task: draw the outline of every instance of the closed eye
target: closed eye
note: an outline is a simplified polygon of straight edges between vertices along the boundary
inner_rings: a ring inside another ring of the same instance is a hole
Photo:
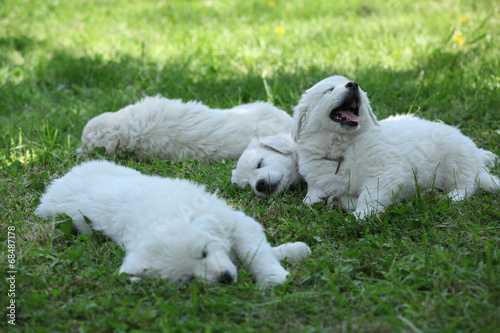
[[[263,159],[261,159],[258,163],[256,169],[258,169],[262,168],[263,164]]]
[[[335,88],[336,87],[333,87],[329,89],[324,92],[324,94],[329,93],[327,92],[332,92]]]
[[[203,259],[205,259],[208,255],[208,251],[206,247],[202,250],[201,257]]]

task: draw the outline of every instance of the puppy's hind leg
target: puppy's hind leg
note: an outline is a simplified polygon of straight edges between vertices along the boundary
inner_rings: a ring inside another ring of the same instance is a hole
[[[291,262],[298,262],[302,261],[308,257],[312,253],[308,245],[302,242],[296,242],[294,243],[288,243],[277,246],[272,248],[273,253],[276,258],[280,260],[286,259]]]
[[[455,188],[447,194],[454,202],[460,201],[468,198],[472,196],[478,189],[482,189],[489,193],[492,193],[500,190],[500,180],[495,176],[489,173],[485,170],[482,170],[475,180],[474,183],[470,182],[466,184],[457,184]]]
[[[486,192],[491,193],[495,192],[500,190],[500,182],[499,178],[491,174],[486,170],[482,170],[480,174],[478,176],[476,180],[476,188],[484,189]]]
[[[448,190],[447,196],[453,200],[451,201],[457,202],[466,199],[470,197],[474,194],[476,190],[476,186],[474,178],[472,173],[465,174],[461,173],[457,173],[453,172],[453,180],[454,186],[449,192]]]
[[[448,192],[447,195],[454,202],[456,202],[461,201],[470,197],[475,192],[473,188],[474,187],[466,188],[465,187],[459,188],[457,187],[453,189],[454,190]]]

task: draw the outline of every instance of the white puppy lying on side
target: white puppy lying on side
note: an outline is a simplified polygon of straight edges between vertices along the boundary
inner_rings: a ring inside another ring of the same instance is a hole
[[[135,170],[105,161],[91,161],[75,167],[66,175],[52,183],[41,198],[41,203],[35,213],[46,220],[64,212],[73,219],[73,224],[81,233],[90,233],[92,229],[101,231],[127,251],[119,272],[125,272],[135,279],[145,277],[160,277],[175,282],[185,282],[197,277],[210,281],[229,283],[237,280],[237,271],[233,259],[240,261],[244,267],[250,270],[256,280],[268,286],[283,284],[289,274],[278,261],[286,257],[291,261],[301,260],[310,254],[309,246],[301,242],[289,243],[273,248],[267,242],[261,225],[241,212],[235,211],[215,195],[206,193],[203,187],[185,180],[143,175]],[[85,218],[91,221],[90,227],[86,222]]]
[[[90,120],[84,128],[82,136],[82,148],[78,149],[78,153],[91,151],[96,147],[105,147],[108,154],[121,152],[125,149],[134,153],[137,157],[146,159],[150,156],[155,156],[159,159],[181,161],[185,159],[201,160],[207,162],[211,160],[217,161],[231,157],[237,160],[248,145],[252,137],[267,136],[283,132],[290,132],[293,122],[292,118],[285,112],[266,102],[258,102],[237,106],[231,109],[211,109],[202,103],[193,101],[185,103],[178,99],[172,100],[159,96],[145,98],[116,112],[106,112]]]
[[[273,136],[258,138],[253,138],[251,142],[238,160],[236,169],[232,170],[232,176],[231,181],[243,189],[248,183],[256,195],[263,196],[267,196],[277,194],[287,188],[292,184],[297,183],[300,177],[297,168],[297,157],[295,143],[289,134],[282,133]]]
[[[391,117],[379,123],[372,111],[366,94],[359,88],[357,83],[340,76],[333,76],[321,81],[305,92],[294,112],[294,128],[291,134],[297,142],[299,172],[308,183],[308,192],[304,202],[308,204],[337,200],[344,209],[355,209],[356,217],[363,219],[368,215],[378,212],[395,201],[411,198],[414,193],[416,182],[423,193],[434,188],[447,192],[456,202],[472,195],[480,188],[490,192],[498,190],[500,183],[498,178],[490,174],[486,167],[493,167],[496,157],[493,153],[480,149],[457,129],[440,123],[420,119],[409,115]]]

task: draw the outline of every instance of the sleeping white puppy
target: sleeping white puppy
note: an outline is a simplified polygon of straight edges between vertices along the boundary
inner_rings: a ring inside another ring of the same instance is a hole
[[[350,210],[355,209],[355,215],[360,219],[382,210],[393,202],[411,198],[414,193],[416,183],[422,192],[435,188],[445,192],[456,201],[464,199],[472,195],[480,188],[490,192],[498,190],[500,184],[499,179],[488,172],[487,167],[494,166],[496,155],[477,147],[472,140],[465,136],[457,129],[438,122],[433,122],[406,115],[391,117],[379,123],[372,111],[366,93],[359,88],[357,83],[340,76],[333,76],[321,81],[305,92],[294,110],[294,127],[291,134],[297,142],[298,162],[299,171],[308,184],[308,192],[303,202],[310,204],[338,201],[343,208]]]
[[[268,286],[283,284],[289,274],[278,261],[286,257],[291,261],[298,261],[310,255],[310,248],[302,242],[289,243],[273,248],[267,242],[261,225],[241,212],[235,211],[215,195],[205,192],[204,187],[185,180],[143,175],[135,170],[105,161],[91,161],[75,167],[67,174],[51,184],[41,198],[41,203],[35,213],[46,220],[64,212],[72,218],[74,226],[82,233],[90,233],[92,229],[103,232],[126,251],[119,273],[127,273],[131,278],[160,277],[176,283],[190,280],[196,277],[210,281],[229,283],[237,280],[237,271],[234,260],[241,262],[243,266],[251,271],[256,281]],[[91,221],[89,226],[85,220]]]
[[[231,181],[243,189],[248,183],[256,195],[263,196],[267,196],[279,193],[298,181],[300,177],[297,168],[297,157],[295,143],[289,134],[282,133],[273,136],[258,138],[253,138],[251,142],[238,160],[236,169],[232,170],[232,176]]]
[[[153,156],[163,160],[170,160],[181,161],[185,159],[201,160],[207,162],[211,160],[217,161],[231,157],[237,160],[248,145],[252,137],[272,135],[283,132],[290,132],[293,122],[292,118],[285,112],[266,102],[257,102],[242,105],[229,109],[211,109],[202,103],[193,101],[187,102],[177,99],[169,99],[159,96],[145,98],[116,112],[106,112],[90,120],[84,128],[81,140],[83,145],[76,153],[91,151],[96,147],[106,147],[106,154],[117,153],[127,150],[134,153],[137,157],[146,159]]]

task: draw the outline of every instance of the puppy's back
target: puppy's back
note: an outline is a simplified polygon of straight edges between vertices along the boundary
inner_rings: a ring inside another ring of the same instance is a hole
[[[35,212],[37,216],[47,219],[54,217],[59,214],[65,213],[72,218],[75,226],[81,233],[89,233],[91,230],[85,221],[82,209],[95,206],[92,202],[109,199],[109,194],[107,190],[107,180],[115,178],[134,177],[141,176],[141,173],[135,170],[121,166],[105,161],[90,161],[74,167],[71,171],[61,178],[53,181],[48,187],[40,199],[40,203]]]

